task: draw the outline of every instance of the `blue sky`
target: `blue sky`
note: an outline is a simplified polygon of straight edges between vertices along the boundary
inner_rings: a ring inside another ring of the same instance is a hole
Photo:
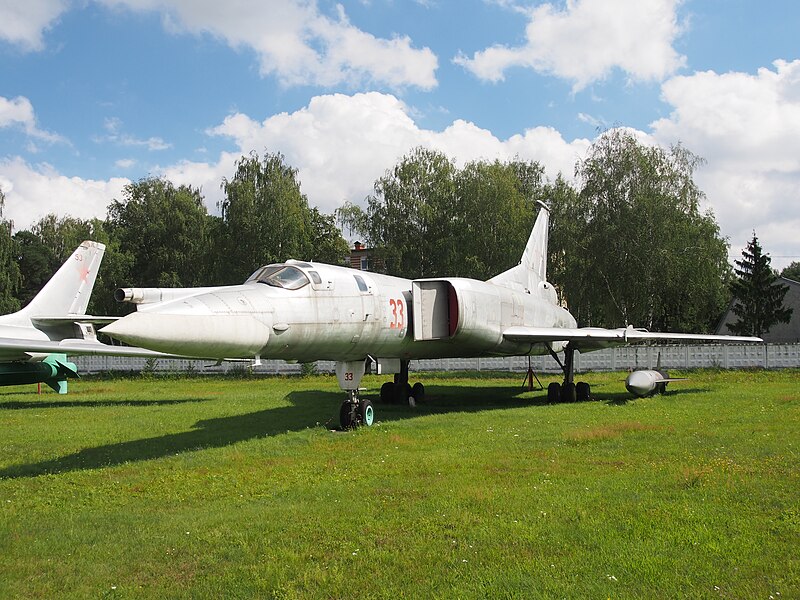
[[[233,174],[235,158],[251,151],[281,151],[296,169],[310,202],[328,213],[345,201],[362,202],[376,178],[416,145],[440,149],[462,164],[468,160],[519,157],[541,161],[551,178],[560,172],[570,176],[601,127],[630,127],[645,143],[667,145],[679,142],[708,161],[696,177],[737,258],[754,229],[777,268],[800,259],[800,71],[800,4],[784,0],[761,3],[739,0],[577,0],[565,1],[471,0],[233,1],[201,0],[0,0],[0,184],[6,196],[5,216],[23,229],[48,212],[82,217],[99,216],[127,182],[149,175],[165,175],[173,181],[201,187],[213,212],[222,178]]]

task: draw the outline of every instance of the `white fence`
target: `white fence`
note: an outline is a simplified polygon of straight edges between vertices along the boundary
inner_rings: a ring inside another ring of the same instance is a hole
[[[800,344],[756,344],[748,345],[648,346],[631,346],[612,348],[584,354],[576,353],[576,372],[627,370],[637,368],[654,368],[659,360],[662,367],[672,369],[710,368],[734,369],[739,368],[783,368],[800,367]],[[125,371],[138,372],[148,368],[165,372],[194,373],[222,373],[239,369],[250,369],[248,363],[224,363],[217,365],[210,361],[167,359],[159,359],[149,365],[145,359],[114,357],[71,357],[82,373],[94,373],[112,371]],[[412,361],[410,367],[414,371],[499,371],[524,372],[528,366],[528,356],[457,359],[429,359]],[[252,368],[255,373],[268,374],[296,374],[301,372],[302,366],[278,360],[262,360],[261,365]],[[531,356],[531,365],[536,372],[557,372],[561,369],[551,356]],[[317,372],[334,372],[334,362],[320,360],[316,365]]]

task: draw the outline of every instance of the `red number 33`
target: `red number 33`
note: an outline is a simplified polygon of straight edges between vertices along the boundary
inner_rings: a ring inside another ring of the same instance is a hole
[[[389,303],[391,310],[391,314],[390,329],[401,329],[405,326],[404,317],[404,304],[402,299],[390,299]]]

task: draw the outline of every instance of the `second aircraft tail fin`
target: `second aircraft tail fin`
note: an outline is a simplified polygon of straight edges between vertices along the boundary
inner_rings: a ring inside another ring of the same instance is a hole
[[[105,250],[105,244],[84,240],[40,291],[20,313],[28,317],[43,316],[80,315],[85,314]]]

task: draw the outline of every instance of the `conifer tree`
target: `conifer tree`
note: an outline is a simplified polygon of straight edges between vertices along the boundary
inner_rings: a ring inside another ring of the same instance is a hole
[[[727,326],[732,333],[739,335],[753,335],[760,336],[768,331],[774,325],[781,322],[788,323],[793,310],[783,307],[784,298],[789,288],[777,282],[777,276],[770,266],[771,258],[763,252],[754,231],[752,239],[742,253],[743,259],[734,261],[736,278],[731,285],[731,291],[735,299],[732,311],[737,317],[737,321]]]

